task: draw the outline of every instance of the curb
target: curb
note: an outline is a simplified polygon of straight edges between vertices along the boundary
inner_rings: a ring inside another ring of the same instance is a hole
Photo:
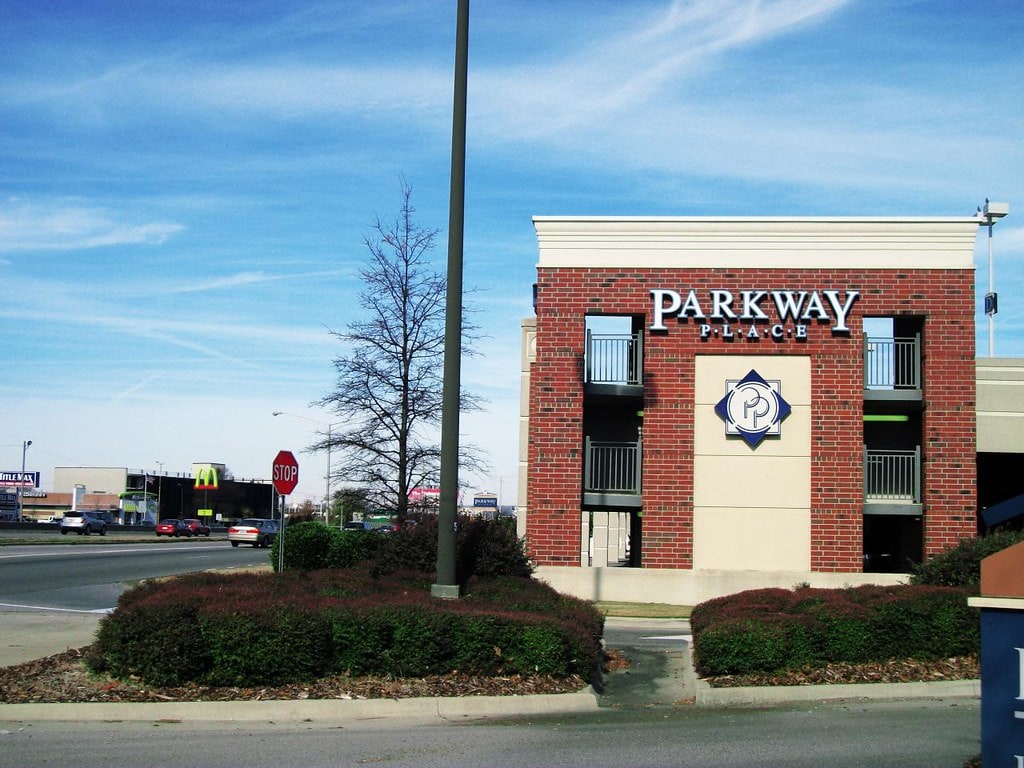
[[[347,699],[292,700],[125,703],[117,702],[73,703],[0,704],[0,722],[49,721],[140,722],[182,722],[199,721],[252,722],[354,721],[393,718],[448,721],[482,718],[594,712],[599,709],[596,693],[589,687],[576,693],[519,696],[441,697],[398,699]]]
[[[724,706],[765,705],[845,699],[879,700],[884,699],[917,699],[980,698],[981,683],[978,679],[967,680],[902,683],[868,683],[795,686],[713,688],[704,680],[696,679],[696,705],[708,707]]]

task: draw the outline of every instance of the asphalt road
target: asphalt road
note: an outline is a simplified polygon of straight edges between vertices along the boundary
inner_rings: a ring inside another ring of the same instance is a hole
[[[233,548],[223,539],[161,540],[158,544],[153,538],[128,535],[109,534],[104,537],[74,537],[63,539],[54,531],[39,534],[41,543],[34,545],[7,545],[0,547],[0,666],[15,664],[90,644],[101,616],[111,610],[122,592],[143,579],[204,570],[268,565],[268,551],[245,547]]]
[[[436,724],[374,719],[341,723],[323,722],[238,724],[225,722],[71,723],[65,722],[6,724],[0,739],[0,767],[49,768],[124,765],[136,768],[201,766],[304,767],[385,765],[391,768],[476,768],[483,766],[602,768],[679,766],[717,768],[772,766],[776,768],[957,768],[978,750],[978,702],[905,702],[835,703],[764,709],[701,709],[690,706],[607,709],[584,715],[462,724]]]
[[[101,611],[113,608],[119,595],[131,585],[143,579],[196,571],[268,564],[268,551],[244,547],[232,548],[223,540],[188,539],[146,544],[121,542],[109,534],[102,543],[7,546],[0,548],[0,607],[58,608],[68,610]]]

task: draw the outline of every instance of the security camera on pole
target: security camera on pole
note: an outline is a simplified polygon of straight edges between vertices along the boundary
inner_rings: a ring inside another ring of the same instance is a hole
[[[277,493],[282,497],[281,510],[281,524],[279,532],[278,557],[278,572],[284,572],[284,498],[295,490],[298,480],[298,462],[291,451],[280,450],[274,460],[272,466],[272,482]]]

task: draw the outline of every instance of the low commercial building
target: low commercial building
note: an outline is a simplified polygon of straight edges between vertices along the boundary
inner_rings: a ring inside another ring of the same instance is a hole
[[[54,493],[69,494],[78,489],[89,495],[111,495],[115,502],[114,522],[128,525],[151,524],[160,519],[200,517],[216,524],[248,517],[270,517],[279,512],[276,508],[276,494],[269,480],[252,480],[231,478],[224,464],[202,462],[193,464],[190,472],[170,473],[114,467],[54,467]]]

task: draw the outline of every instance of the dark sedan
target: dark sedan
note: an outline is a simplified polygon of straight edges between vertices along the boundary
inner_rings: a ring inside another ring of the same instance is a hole
[[[200,536],[201,535],[208,537],[210,536],[211,531],[210,527],[198,519],[184,519],[182,522],[188,527],[192,535]]]

